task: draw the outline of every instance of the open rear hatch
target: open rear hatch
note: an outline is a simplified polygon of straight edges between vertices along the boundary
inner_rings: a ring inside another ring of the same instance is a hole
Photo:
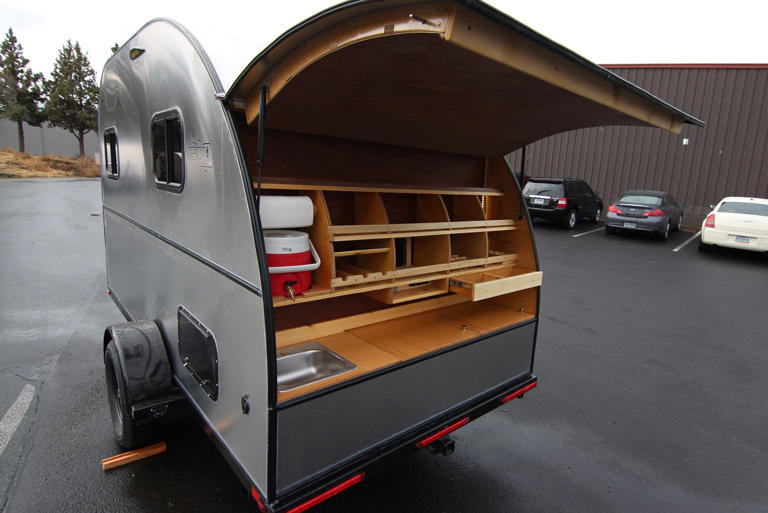
[[[622,124],[660,127],[678,132],[683,123],[700,122],[479,2],[350,2],[331,9],[289,31],[252,62],[228,92],[227,99],[257,195],[310,196],[315,210],[312,226],[306,228],[322,264],[312,274],[312,288],[292,297],[273,290],[271,317],[277,362],[273,400],[277,475],[273,488],[278,497],[297,497],[313,478],[341,476],[373,457],[432,432],[503,396],[531,379],[541,280],[530,226],[517,184],[502,156],[548,135],[583,127]],[[264,143],[263,168],[257,150]]]

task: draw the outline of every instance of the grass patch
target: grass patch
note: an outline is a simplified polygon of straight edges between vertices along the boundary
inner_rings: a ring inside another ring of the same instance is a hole
[[[72,158],[49,155],[35,156],[16,151],[10,148],[3,148],[0,152],[0,178],[40,178],[73,177],[99,177],[100,173],[99,165],[91,157]]]

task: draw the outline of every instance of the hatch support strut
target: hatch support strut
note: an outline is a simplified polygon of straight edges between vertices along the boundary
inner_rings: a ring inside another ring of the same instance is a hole
[[[264,152],[265,124],[267,96],[270,85],[270,81],[268,78],[261,89],[260,100],[257,141],[257,187],[256,208],[258,213],[260,210],[261,183],[263,164]]]
[[[520,196],[521,204],[520,206],[519,219],[523,219],[525,208],[525,200],[522,194],[522,190],[525,185],[526,157],[526,146],[523,145],[521,153],[521,167],[519,185],[521,193]],[[514,178],[514,172],[513,175]]]

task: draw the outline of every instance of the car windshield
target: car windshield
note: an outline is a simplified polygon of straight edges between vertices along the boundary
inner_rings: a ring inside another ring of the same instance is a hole
[[[721,204],[717,212],[728,213],[733,213],[754,215],[763,216],[768,216],[768,204],[745,202],[728,201]]]
[[[523,190],[523,195],[543,195],[553,197],[560,197],[564,196],[563,187],[563,183],[547,182],[540,182],[530,181],[525,186]]]
[[[622,196],[619,200],[620,203],[629,203],[646,205],[653,206],[657,206],[661,204],[662,198],[657,196],[637,194],[630,194]]]

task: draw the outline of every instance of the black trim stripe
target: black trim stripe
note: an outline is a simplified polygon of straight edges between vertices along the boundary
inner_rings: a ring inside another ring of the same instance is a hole
[[[250,172],[234,121],[226,101],[221,105],[230,131],[241,173],[246,200],[250,211],[255,247],[259,262],[260,277],[263,285],[266,289],[266,293],[262,295],[267,363],[267,403],[268,429],[267,452],[267,490],[265,495],[269,503],[273,500],[276,494],[277,452],[277,386],[276,347],[273,306],[269,273],[266,256],[266,250],[260,222],[260,217],[256,204]]]
[[[503,160],[512,178],[514,184],[516,185],[520,199],[520,204],[528,225],[534,257],[536,270],[541,270],[534,230],[529,209],[523,197],[521,184],[518,180],[515,172],[508,160],[505,157]],[[537,323],[534,329],[533,347],[532,347],[530,368],[533,373],[535,357],[539,323]],[[538,319],[541,303],[541,287],[538,287],[536,299],[536,318]],[[521,172],[521,176],[524,182],[525,171],[524,166]],[[525,152],[525,146],[522,151]]]
[[[108,288],[108,294],[112,300],[118,308],[128,322],[132,322],[135,320],[130,313],[120,300],[113,290]]]
[[[108,211],[113,214],[137,227],[144,231],[196,260],[260,297],[263,297],[261,289],[251,282],[221,266],[215,263],[207,258],[176,242],[109,206],[103,204],[103,209]]]

